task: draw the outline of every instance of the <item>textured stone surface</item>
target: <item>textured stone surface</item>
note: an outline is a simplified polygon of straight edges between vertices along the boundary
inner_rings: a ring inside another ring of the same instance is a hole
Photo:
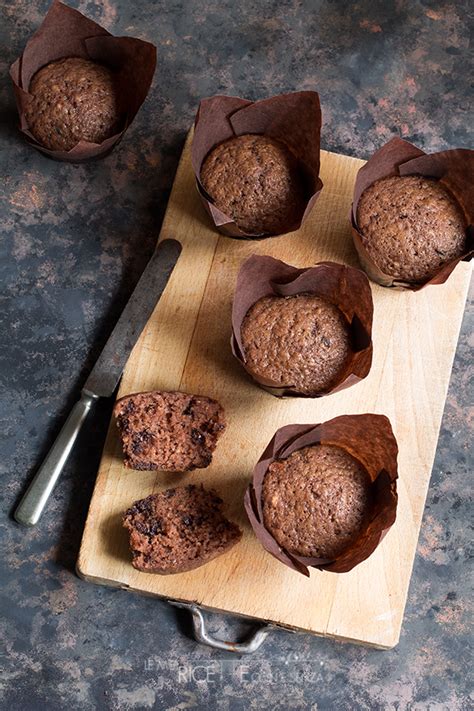
[[[472,354],[473,309],[467,311],[455,362],[399,646],[392,651],[377,651],[279,631],[251,658],[239,658],[196,645],[188,636],[187,618],[161,602],[83,583],[73,572],[111,404],[100,404],[87,426],[40,525],[29,531],[16,526],[8,515],[47,450],[153,249],[184,138],[200,97],[224,91],[253,99],[286,90],[318,88],[323,106],[323,147],[364,158],[397,132],[428,150],[469,145],[467,42],[472,11],[468,2],[375,2],[259,1],[190,3],[174,0],[70,2],[117,34],[129,33],[158,44],[158,68],[151,94],[120,146],[102,162],[79,166],[53,162],[28,147],[16,132],[13,100],[6,72],[47,9],[47,0],[15,0],[1,4],[1,139],[3,179],[0,185],[2,236],[0,244],[1,324],[2,533],[3,537],[1,637],[6,649],[2,707],[12,709],[182,709],[186,708],[253,709],[397,709],[466,711],[471,708],[468,653],[469,583],[465,566],[470,538],[467,481],[472,469]],[[238,636],[245,625],[216,616],[212,621],[214,632]]]

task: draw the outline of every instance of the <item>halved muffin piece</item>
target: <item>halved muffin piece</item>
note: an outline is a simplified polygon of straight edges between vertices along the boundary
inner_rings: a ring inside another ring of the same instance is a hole
[[[218,402],[208,397],[188,394],[181,392],[152,391],[128,395],[118,400],[114,408],[114,412],[121,435],[125,466],[132,469],[143,470],[188,471],[209,466],[220,435],[225,429],[224,410]]]
[[[124,515],[123,524],[130,534],[130,547],[133,557],[132,564],[137,569],[148,573],[169,574],[184,572],[197,568],[229,550],[241,539],[242,533],[237,525],[227,520],[221,512],[223,502],[213,490],[206,491],[203,486],[189,485],[182,487],[172,488],[160,493],[151,495],[135,503]]]

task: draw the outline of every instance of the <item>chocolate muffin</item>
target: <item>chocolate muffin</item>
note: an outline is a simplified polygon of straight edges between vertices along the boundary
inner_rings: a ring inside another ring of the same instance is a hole
[[[197,568],[229,550],[240,540],[242,533],[237,525],[227,520],[221,512],[223,502],[213,490],[207,491],[201,486],[188,485],[183,487],[169,489],[136,502],[124,515],[123,524],[130,534],[130,547],[133,557],[132,564],[137,569],[148,573],[170,574],[188,571]]]
[[[232,218],[241,230],[249,234],[277,234],[291,229],[301,217],[307,198],[302,170],[298,160],[284,144],[263,135],[244,134],[230,139],[216,146],[205,159],[201,169],[200,180],[203,187],[214,202],[217,208]]]
[[[225,429],[224,411],[218,402],[208,397],[191,395],[180,392],[167,392],[153,391],[125,396],[116,402],[114,412],[121,435],[125,466],[132,469],[143,470],[186,471],[209,466],[220,435]]]
[[[350,337],[348,325],[342,312],[334,305],[313,294],[300,294],[289,297],[267,296],[257,301],[246,314],[241,329],[241,335],[246,366],[256,375],[275,384],[288,387],[305,394],[318,394],[330,388],[338,379],[350,354]]]
[[[32,96],[26,112],[26,118],[30,131],[41,144],[52,150],[69,151],[81,141],[85,141],[99,144],[119,131],[122,124],[112,72],[107,68],[90,60],[73,57],[54,61],[39,70],[30,81],[29,92]]]
[[[466,221],[461,207],[442,184],[437,180],[417,175],[388,177],[378,180],[366,189],[360,199],[357,211],[357,220],[364,246],[375,264],[387,275],[406,281],[420,281],[431,277],[444,265],[462,254],[466,244]]]
[[[332,560],[345,551],[363,531],[371,511],[370,478],[364,467],[345,450],[337,446],[320,444],[303,448],[294,452],[286,459],[273,461],[269,466],[263,482],[262,500],[264,524],[281,547],[290,553],[306,557]]]

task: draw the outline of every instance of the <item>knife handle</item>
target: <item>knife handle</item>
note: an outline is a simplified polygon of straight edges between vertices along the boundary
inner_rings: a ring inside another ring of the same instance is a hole
[[[14,513],[14,517],[17,522],[26,526],[32,526],[37,523],[68,458],[84,421],[97,397],[86,391],[82,391],[80,400],[74,406],[48,454]]]

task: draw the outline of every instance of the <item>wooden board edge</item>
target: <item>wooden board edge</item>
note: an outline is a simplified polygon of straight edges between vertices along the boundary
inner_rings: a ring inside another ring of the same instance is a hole
[[[190,604],[195,604],[204,612],[229,615],[247,621],[262,625],[267,625],[275,629],[298,634],[309,634],[313,636],[352,644],[370,649],[385,651],[395,648],[399,642],[401,626],[397,631],[395,638],[385,645],[360,641],[362,640],[341,635],[326,634],[303,628],[287,625],[263,618],[250,616],[231,610],[206,606],[196,600],[190,600],[186,598],[169,598],[163,595],[142,590],[116,580],[112,580],[89,573],[82,566],[79,558],[75,570],[78,577],[85,582],[107,587],[170,603],[179,602]]]

